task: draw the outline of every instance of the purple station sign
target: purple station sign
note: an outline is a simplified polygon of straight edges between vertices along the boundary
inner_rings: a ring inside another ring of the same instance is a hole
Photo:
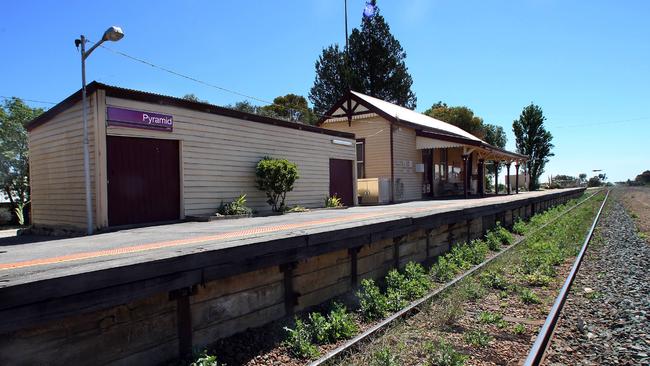
[[[130,127],[137,128],[158,130],[171,132],[173,129],[173,116],[156,113],[140,111],[108,106],[107,109],[107,120],[109,125],[115,126]]]

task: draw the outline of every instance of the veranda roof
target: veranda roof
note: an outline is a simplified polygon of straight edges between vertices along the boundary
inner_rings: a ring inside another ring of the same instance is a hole
[[[354,91],[350,91],[335,104],[318,123],[319,125],[346,120],[349,114],[355,120],[369,117],[376,114],[394,123],[408,126],[415,129],[420,139],[415,141],[418,149],[430,148],[463,147],[470,149],[476,149],[481,158],[488,159],[512,161],[519,160],[528,160],[527,156],[502,149],[491,145],[468,132],[458,127],[398,105]]]

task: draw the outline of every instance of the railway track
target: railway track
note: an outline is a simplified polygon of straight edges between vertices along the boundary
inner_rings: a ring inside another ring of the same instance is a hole
[[[585,239],[581,249],[573,265],[571,271],[565,281],[545,321],[524,363],[525,366],[536,366],[542,363],[549,345],[552,338],[562,310],[568,296],[569,291],[584,258],[585,254],[610,193],[608,190],[595,218]]]
[[[529,238],[540,232],[602,192],[599,190],[532,231],[505,249],[442,286],[437,288],[422,298],[412,302],[406,307],[374,325],[355,337],[329,352],[320,358],[310,363],[309,366],[320,366],[334,363],[344,355],[354,351],[362,344],[371,340],[399,320],[404,320],[417,313],[426,304],[431,300],[455,287],[465,279],[477,273],[496,260],[511,252]],[[542,328],[526,362],[526,365],[538,365],[542,359],[565,300],[570,286],[574,278],[598,220],[609,195],[608,191],[589,230],[587,237],[567,279]]]

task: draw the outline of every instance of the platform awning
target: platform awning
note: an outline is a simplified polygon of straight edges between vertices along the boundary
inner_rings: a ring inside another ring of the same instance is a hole
[[[416,136],[416,149],[429,149],[444,148],[463,147],[468,146],[457,142],[448,141],[420,136]]]

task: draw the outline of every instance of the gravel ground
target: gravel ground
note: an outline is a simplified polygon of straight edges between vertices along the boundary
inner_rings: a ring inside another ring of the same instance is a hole
[[[567,300],[546,360],[545,365],[650,365],[650,272],[650,248],[644,240],[639,237],[633,220],[619,201],[615,199],[610,204],[601,221],[597,232],[573,284],[571,292]]]

